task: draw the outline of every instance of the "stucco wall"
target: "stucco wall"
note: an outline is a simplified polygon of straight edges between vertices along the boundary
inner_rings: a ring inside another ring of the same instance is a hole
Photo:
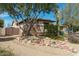
[[[34,24],[34,26],[33,26],[38,33],[40,33],[44,31],[44,23],[41,21],[35,24]],[[20,29],[20,27],[22,28],[24,27],[23,24],[19,24],[19,26],[18,25],[16,25],[16,22],[14,22],[12,27],[14,27],[14,28],[19,28],[19,35],[22,35],[22,33],[23,32],[22,29]],[[38,24],[39,26],[36,25]],[[19,26],[21,26],[19,27]],[[39,28],[38,28],[39,27]],[[28,28],[27,29],[28,29]]]
[[[5,28],[0,28],[0,35],[5,35]]]

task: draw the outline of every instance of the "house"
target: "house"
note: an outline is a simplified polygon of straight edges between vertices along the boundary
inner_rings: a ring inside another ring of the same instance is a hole
[[[14,22],[13,20],[12,27],[17,28],[19,28],[20,31],[19,35],[20,34],[21,35],[23,31],[20,29],[20,27],[23,28],[25,26],[23,25],[25,20],[26,23],[28,23],[28,25],[32,24],[33,20],[37,20],[36,21],[31,29],[30,33],[32,34],[30,35],[43,35],[45,31],[44,26],[46,24],[52,24],[56,21],[46,19],[42,19],[40,18],[38,19],[32,19],[32,21],[29,21],[26,19],[23,21],[18,22],[18,24],[15,20]],[[28,27],[27,28],[28,30]]]

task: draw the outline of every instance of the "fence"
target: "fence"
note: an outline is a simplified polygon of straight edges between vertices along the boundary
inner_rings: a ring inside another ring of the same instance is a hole
[[[18,35],[19,33],[19,29],[18,28],[8,27],[10,28],[5,28],[5,35],[9,36],[8,35],[10,36],[13,35]]]

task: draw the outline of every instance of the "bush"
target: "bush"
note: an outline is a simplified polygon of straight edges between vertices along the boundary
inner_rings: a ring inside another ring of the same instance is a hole
[[[14,54],[9,51],[8,51],[4,49],[0,48],[0,56],[13,56]]]
[[[55,38],[56,40],[60,40],[64,41],[64,36],[60,35],[61,36],[56,36]]]
[[[53,26],[48,24],[45,24],[44,28],[48,31],[45,32],[45,36],[50,37],[52,38],[56,36],[56,30],[54,29],[57,29]]]
[[[45,36],[48,37],[57,39],[58,38],[63,39],[64,33],[65,32],[59,31],[60,35],[61,36],[57,36],[57,26],[55,25],[49,24],[45,24],[44,28],[48,30],[46,31]]]
[[[4,21],[0,19],[0,27],[3,27],[4,25]]]
[[[73,26],[73,32],[75,32],[79,31],[79,26]]]

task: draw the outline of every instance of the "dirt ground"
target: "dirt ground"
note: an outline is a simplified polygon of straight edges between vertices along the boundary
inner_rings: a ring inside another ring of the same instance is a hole
[[[7,49],[8,49],[16,55],[14,56],[72,56],[76,54],[77,53],[73,53],[69,51],[63,49],[50,47],[40,46],[36,46],[29,44],[23,44],[18,42],[20,41],[15,40],[11,40],[9,41],[0,41],[0,47]],[[79,44],[72,44],[68,43],[69,45],[78,49],[79,49]]]
[[[51,47],[39,46],[28,44],[24,44],[20,43],[16,40],[12,40],[8,41],[1,41],[0,43],[0,47],[7,49],[9,49],[17,56],[72,56],[77,54],[78,55],[77,53],[73,53],[69,51],[63,50],[65,49],[55,48]],[[69,45],[78,49],[79,49],[79,45],[77,44],[72,44],[68,43]]]

